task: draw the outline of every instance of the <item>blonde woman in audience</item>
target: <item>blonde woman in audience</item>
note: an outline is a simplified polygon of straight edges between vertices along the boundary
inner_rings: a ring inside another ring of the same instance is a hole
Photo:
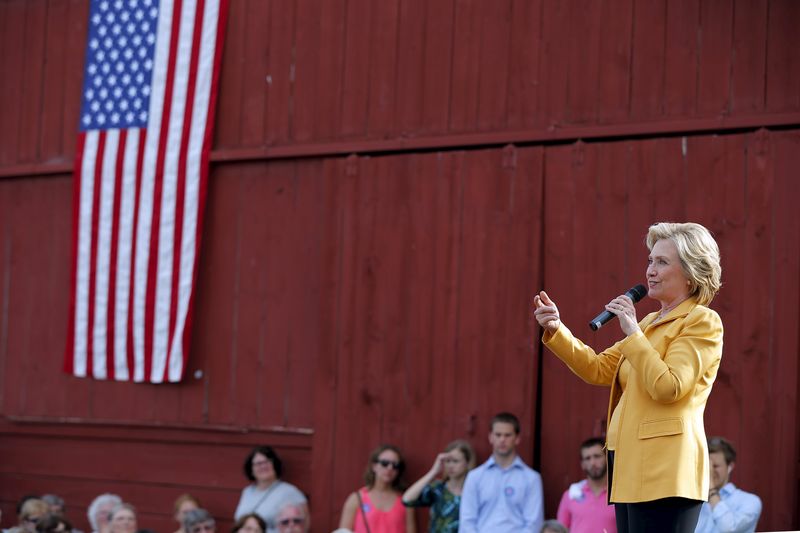
[[[460,501],[464,483],[467,474],[476,464],[475,452],[466,440],[456,440],[447,445],[443,453],[438,454],[430,470],[423,477],[418,480],[403,494],[402,501],[408,507],[430,507],[430,515],[429,529],[430,533],[456,533],[459,528],[459,517]],[[438,481],[437,477],[443,473],[445,477]]]
[[[183,521],[187,513],[192,510],[197,509],[201,507],[199,501],[194,497],[187,493],[183,493],[174,501],[174,517],[180,526],[174,533],[185,533],[183,526]]]

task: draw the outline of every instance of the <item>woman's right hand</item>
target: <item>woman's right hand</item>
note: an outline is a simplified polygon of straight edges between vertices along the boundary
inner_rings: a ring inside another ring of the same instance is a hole
[[[555,333],[561,325],[560,316],[557,306],[549,297],[545,291],[542,291],[534,297],[534,306],[535,304],[534,316],[542,328],[551,333]]]
[[[429,472],[433,477],[438,476],[443,470],[444,465],[444,461],[450,456],[450,452],[444,452],[438,454]]]

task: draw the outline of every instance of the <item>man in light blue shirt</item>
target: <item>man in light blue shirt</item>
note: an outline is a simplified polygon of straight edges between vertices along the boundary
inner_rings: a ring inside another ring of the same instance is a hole
[[[539,532],[543,523],[544,515],[542,482],[540,474],[528,467],[515,452],[520,440],[520,423],[512,413],[500,413],[493,418],[490,427],[489,440],[494,453],[485,463],[469,472],[464,485],[460,506],[460,533],[494,533]]]
[[[762,508],[761,500],[756,495],[743,491],[730,482],[730,475],[735,465],[736,452],[730,442],[721,437],[714,437],[708,440],[710,464],[710,489],[708,502],[703,504],[695,533],[754,533]]]

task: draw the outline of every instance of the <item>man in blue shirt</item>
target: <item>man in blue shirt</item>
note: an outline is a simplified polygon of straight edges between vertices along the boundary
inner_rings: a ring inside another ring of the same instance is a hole
[[[542,482],[540,474],[528,467],[515,452],[520,440],[520,423],[512,413],[500,413],[493,418],[490,425],[489,441],[494,453],[485,463],[469,472],[464,485],[460,507],[460,533],[494,533],[539,532],[543,524],[544,514]]]
[[[710,465],[710,489],[708,502],[703,504],[695,533],[754,533],[762,508],[761,500],[756,495],[743,491],[730,482],[730,475],[735,465],[736,452],[732,444],[722,437],[712,437],[708,442]]]

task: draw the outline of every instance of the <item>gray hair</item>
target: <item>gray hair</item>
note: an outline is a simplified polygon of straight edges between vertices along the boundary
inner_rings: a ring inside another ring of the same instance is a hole
[[[63,508],[65,505],[64,499],[54,494],[46,494],[41,497],[41,499],[51,506],[58,506]]]
[[[214,526],[215,524],[214,519],[208,511],[204,509],[198,508],[187,512],[182,523],[185,533],[190,533],[193,527],[198,524],[210,521]]]
[[[96,497],[92,502],[88,508],[87,515],[88,519],[93,531],[98,531],[97,517],[96,516],[100,509],[100,508],[109,504],[115,506],[123,502],[122,500],[118,495],[110,493],[105,493]]]

